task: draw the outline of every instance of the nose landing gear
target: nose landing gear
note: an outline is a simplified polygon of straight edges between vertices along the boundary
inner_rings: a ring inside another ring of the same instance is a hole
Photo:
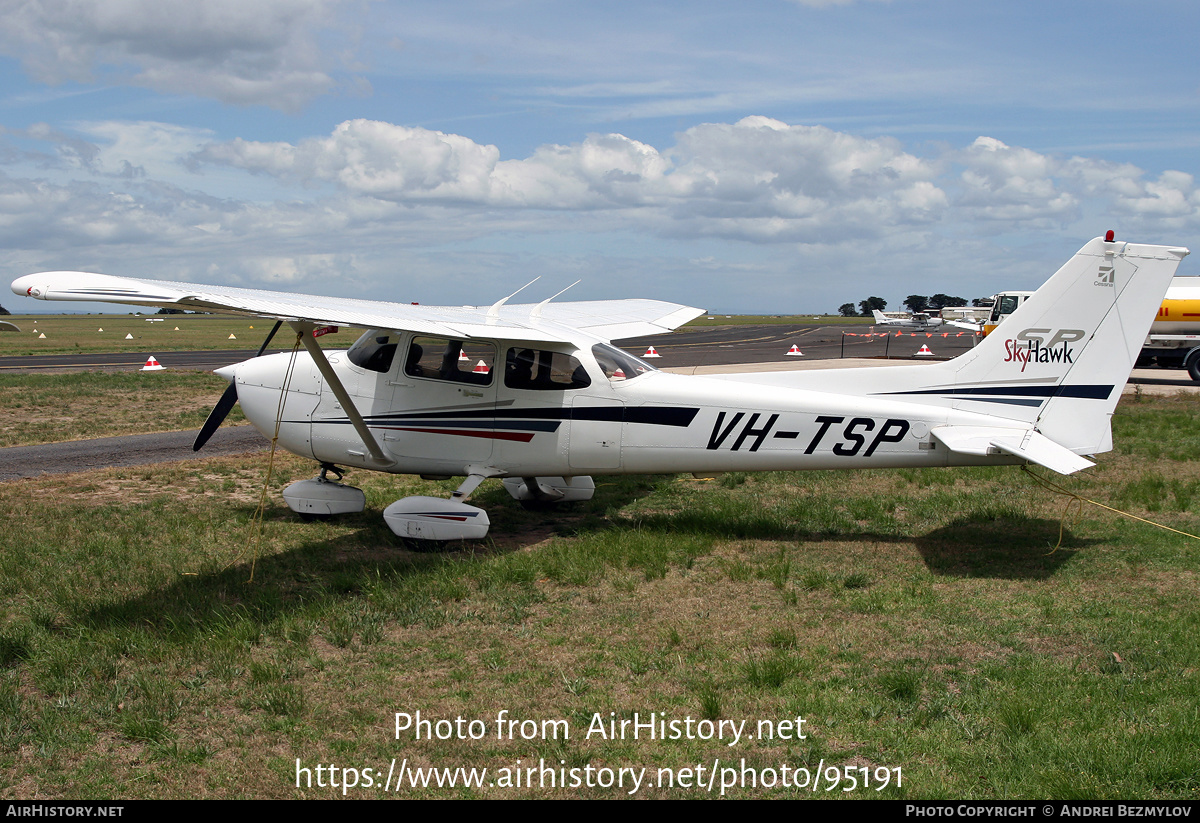
[[[365,494],[359,489],[339,482],[345,473],[333,464],[322,463],[319,474],[316,478],[294,482],[282,492],[287,505],[305,519],[331,516],[336,514],[355,513],[365,510]],[[336,481],[327,478],[330,471],[336,476]]]

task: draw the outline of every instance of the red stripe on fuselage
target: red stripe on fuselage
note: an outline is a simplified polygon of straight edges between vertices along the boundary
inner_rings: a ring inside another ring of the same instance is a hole
[[[535,433],[491,431],[478,431],[451,429],[418,428],[400,427],[382,427],[391,430],[460,436],[521,442],[529,442],[533,437]]]

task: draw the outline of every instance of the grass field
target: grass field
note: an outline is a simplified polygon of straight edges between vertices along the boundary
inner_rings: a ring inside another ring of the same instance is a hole
[[[222,377],[198,371],[124,372],[107,373],[90,371],[64,374],[0,374],[0,448],[120,435],[198,429],[228,384]],[[240,406],[235,406],[227,419],[226,426],[244,421]]]
[[[734,474],[706,482],[677,477],[599,478],[595,500],[556,512],[525,512],[493,483],[473,497],[494,520],[490,540],[434,554],[401,547],[379,517],[386,503],[407,494],[446,494],[452,485],[354,471],[349,479],[367,492],[367,512],[333,521],[301,524],[278,497],[283,484],[312,474],[310,462],[278,458],[260,541],[252,517],[266,470],[261,458],[223,458],[0,484],[6,528],[0,573],[0,792],[3,798],[378,797],[393,760],[408,771],[396,797],[621,797],[631,788],[517,786],[511,770],[544,764],[581,780],[645,768],[637,796],[695,797],[720,795],[722,781],[758,779],[758,786],[728,786],[732,797],[1045,798],[1197,798],[1200,739],[1200,606],[1197,601],[1200,543],[1090,507],[1070,517],[1057,550],[1065,502],[1013,469]],[[1070,487],[1104,502],[1191,532],[1200,532],[1200,408],[1193,399],[1141,399],[1123,403],[1114,422],[1116,449]],[[652,713],[702,728],[743,729],[741,739],[604,739],[593,725]],[[396,733],[396,712],[429,720],[479,720],[483,739],[415,739],[411,729]],[[416,769],[489,769],[480,787],[411,786]],[[328,787],[331,763],[358,776],[354,788]],[[820,769],[820,789],[784,787],[785,765],[792,784]],[[496,739],[498,714],[527,723]],[[705,781],[716,766],[712,791],[677,782]]]
[[[18,325],[21,332],[0,332],[1,355],[10,355],[108,352],[154,353],[178,351],[258,349],[274,324],[271,320],[220,315],[191,314],[179,315],[15,315],[3,318]],[[347,328],[318,338],[320,345],[330,348],[348,348],[362,331]],[[290,348],[293,338],[284,327],[272,342],[272,348]]]

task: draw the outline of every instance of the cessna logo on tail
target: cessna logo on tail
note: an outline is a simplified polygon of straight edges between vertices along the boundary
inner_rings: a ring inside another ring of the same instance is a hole
[[[1003,362],[1020,362],[1022,372],[1030,362],[1045,363],[1059,362],[1073,364],[1074,349],[1070,344],[1084,337],[1087,332],[1077,329],[1049,329],[1031,328],[1020,331],[1015,337],[1004,341],[1006,355]]]
[[[1114,267],[1110,264],[1101,264],[1099,268],[1098,278],[1094,281],[1094,285],[1105,287],[1115,287]]]

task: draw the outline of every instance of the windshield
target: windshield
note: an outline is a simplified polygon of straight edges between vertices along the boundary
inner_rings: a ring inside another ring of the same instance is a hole
[[[592,347],[592,352],[605,375],[611,381],[616,382],[633,379],[645,373],[656,371],[654,367],[644,362],[636,357],[609,345],[599,344]]]
[[[391,332],[376,330],[369,330],[356,341],[347,352],[347,356],[353,364],[361,368],[385,374],[390,370],[399,342],[399,335]]]

